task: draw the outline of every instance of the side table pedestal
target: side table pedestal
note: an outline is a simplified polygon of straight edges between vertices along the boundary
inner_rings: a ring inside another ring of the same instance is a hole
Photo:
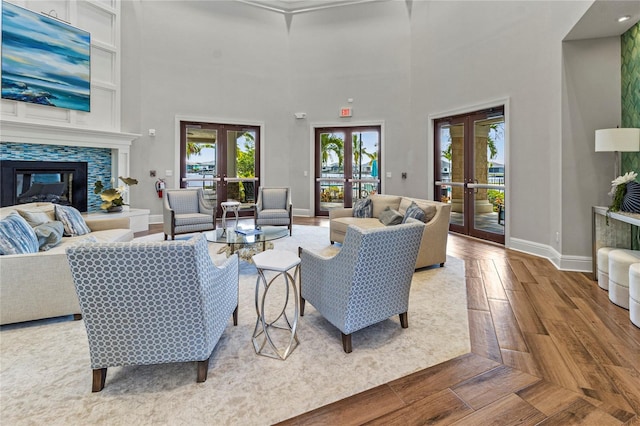
[[[299,301],[297,293],[296,281],[299,277],[299,270],[300,258],[291,252],[279,250],[268,250],[253,256],[253,260],[258,272],[256,284],[255,302],[257,318],[252,340],[256,353],[265,356],[285,360],[298,345],[299,341],[296,333],[299,314]],[[264,308],[269,292],[274,288],[274,284],[278,282],[278,278],[284,278],[285,291],[282,309],[275,315],[275,319],[268,318]],[[290,296],[290,292],[294,302],[294,312],[290,319],[286,311]],[[265,271],[272,271],[276,274],[268,280]],[[293,275],[290,273],[293,268]]]

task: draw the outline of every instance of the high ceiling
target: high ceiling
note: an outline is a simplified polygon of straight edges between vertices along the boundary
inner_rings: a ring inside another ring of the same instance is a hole
[[[352,4],[371,2],[381,0],[237,0],[242,2],[266,9],[285,14],[293,14],[313,11],[327,8],[336,7]]]

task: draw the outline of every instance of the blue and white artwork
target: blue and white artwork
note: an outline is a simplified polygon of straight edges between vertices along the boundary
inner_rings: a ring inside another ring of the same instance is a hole
[[[19,101],[90,112],[90,33],[71,26],[57,20],[2,1],[2,98]]]

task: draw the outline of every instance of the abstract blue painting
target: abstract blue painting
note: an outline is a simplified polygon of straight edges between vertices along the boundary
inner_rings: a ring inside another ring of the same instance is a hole
[[[79,29],[47,16],[35,13],[2,0],[2,98],[7,99],[90,112],[90,33]]]

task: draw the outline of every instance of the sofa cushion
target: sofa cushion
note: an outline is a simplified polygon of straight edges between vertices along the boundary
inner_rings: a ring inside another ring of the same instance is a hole
[[[52,222],[51,218],[48,213],[41,211],[33,211],[17,209],[15,210],[26,220],[29,225],[33,228],[48,222]]]
[[[51,203],[29,203],[27,204],[22,204],[10,207],[16,211],[17,211],[24,217],[23,212],[35,213],[45,213],[48,217],[50,221],[56,221],[55,212],[55,204]]]
[[[352,209],[353,217],[362,218],[372,218],[372,201],[368,196],[367,198],[361,199],[356,200],[354,204]]]
[[[379,221],[387,226],[396,225],[401,224],[404,216],[396,210],[387,207],[379,216]]]
[[[405,214],[407,209],[414,203],[424,211],[425,215],[423,222],[428,223],[437,214],[437,209],[435,205],[428,202],[428,201],[409,198],[403,197],[400,203],[398,210],[401,214]]]
[[[412,201],[411,205],[407,208],[402,219],[402,223],[406,223],[408,219],[413,218],[425,223],[425,213],[416,203]]]
[[[388,207],[397,211],[402,197],[398,196],[378,194],[375,194],[370,196],[373,205],[372,210],[372,216],[378,218],[381,213]]]
[[[64,229],[64,225],[59,221],[49,221],[34,227],[34,231],[38,239],[40,251],[46,251],[59,244],[62,240]]]
[[[67,206],[56,205],[55,210],[56,218],[64,224],[64,236],[79,236],[87,234],[91,232],[90,228],[86,224],[83,217],[78,210],[73,207]]]
[[[32,227],[28,224],[24,218],[14,211],[5,218],[0,221],[0,255],[22,254],[29,253],[36,253],[39,248],[38,239]]]

